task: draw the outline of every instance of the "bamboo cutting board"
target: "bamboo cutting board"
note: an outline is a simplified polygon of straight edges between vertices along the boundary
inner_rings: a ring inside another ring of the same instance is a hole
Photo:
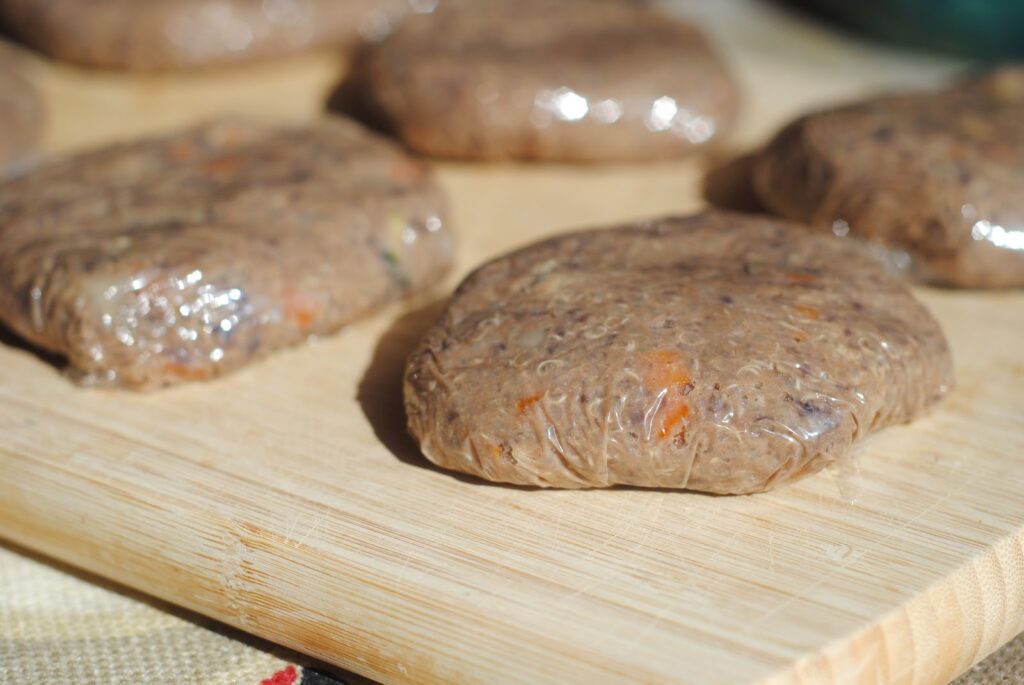
[[[866,444],[850,473],[823,473],[773,494],[732,498],[659,491],[547,492],[486,485],[429,468],[404,433],[399,382],[403,358],[438,311],[440,295],[380,315],[331,339],[287,352],[221,381],[145,395],[75,388],[48,363],[9,339],[0,344],[0,536],[387,683],[944,683],[1024,628],[1024,294],[922,290],[919,294],[943,322],[954,349],[960,387],[934,414],[912,426],[888,430]],[[452,195],[462,274],[488,256],[568,227],[699,209],[703,173],[722,160],[691,160],[684,163],[604,168],[441,166],[441,179]],[[273,65],[189,77],[131,78],[34,64],[34,72],[52,108],[47,144],[55,153],[238,110],[290,118],[312,117],[344,66],[330,56],[311,56]],[[709,21],[743,82],[747,101],[736,149],[758,142],[787,117],[809,106],[882,86],[933,81],[954,67],[860,46],[765,6],[692,1],[680,9]]]

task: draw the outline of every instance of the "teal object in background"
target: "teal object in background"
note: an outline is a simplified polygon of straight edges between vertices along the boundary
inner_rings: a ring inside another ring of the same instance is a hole
[[[850,26],[901,46],[986,58],[1024,57],[1024,0],[798,0],[797,4],[809,7]]]

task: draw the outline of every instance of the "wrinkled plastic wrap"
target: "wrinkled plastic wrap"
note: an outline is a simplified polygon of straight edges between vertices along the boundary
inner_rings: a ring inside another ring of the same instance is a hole
[[[43,107],[37,92],[21,72],[17,59],[0,47],[0,180],[15,174],[26,166],[33,155],[42,131]]]
[[[330,332],[398,297],[434,284],[450,266],[453,248],[444,216],[445,201],[424,167],[387,142],[339,118],[303,127],[283,128],[243,121],[220,121],[175,135],[100,150],[50,165],[0,187],[0,320],[24,338],[68,358],[71,373],[83,382],[145,389],[217,376],[282,347]]]
[[[806,116],[785,128],[754,163],[754,186],[763,203],[778,214],[810,223],[841,238],[866,239],[887,263],[927,282],[951,286],[990,288],[1024,286],[1024,109],[1024,68],[1006,68],[938,92],[888,97]]]
[[[849,458],[852,443],[874,430],[913,419],[947,392],[953,382],[950,353],[939,325],[903,284],[853,245],[810,234],[794,224],[721,213],[563,236],[529,247],[484,265],[462,283],[443,316],[410,357],[404,378],[409,427],[427,457],[437,465],[502,482],[565,488],[603,487],[622,484],[744,494],[773,488]]]
[[[408,11],[428,11],[437,0],[46,0],[0,0],[0,19],[12,34],[52,57],[84,65],[120,69],[145,70],[177,69],[238,62],[296,52],[327,45],[349,45],[364,40],[378,40],[389,33]]]
[[[469,159],[532,159],[574,162],[621,160],[646,160],[681,156],[720,139],[732,127],[738,98],[731,78],[703,35],[694,27],[659,13],[644,3],[619,0],[441,0],[433,12],[410,17],[395,33],[366,52],[353,79],[366,113],[394,132],[413,149],[432,156]]]

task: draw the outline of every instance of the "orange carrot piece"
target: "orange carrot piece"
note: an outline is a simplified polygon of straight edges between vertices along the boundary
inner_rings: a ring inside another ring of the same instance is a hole
[[[317,302],[311,298],[293,289],[287,289],[282,293],[283,309],[287,319],[302,328],[309,328],[316,320],[320,308]]]
[[[203,166],[203,172],[208,175],[213,176],[221,176],[234,174],[242,170],[246,161],[241,155],[225,155],[213,159],[207,162]]]
[[[658,438],[667,438],[677,426],[690,416],[690,408],[684,397],[692,388],[692,376],[681,354],[675,351],[656,351],[646,354],[644,360],[644,384],[650,392],[657,394],[665,393],[655,419]]]
[[[804,304],[796,304],[794,308],[799,312],[808,318],[816,320],[820,319],[820,311],[816,308],[812,306]]]
[[[183,380],[201,380],[209,378],[210,374],[209,370],[195,367],[179,362],[167,362],[164,366],[164,372],[168,375],[174,376]]]
[[[535,393],[519,400],[516,405],[519,413],[522,414],[528,409],[542,399],[544,393]]]

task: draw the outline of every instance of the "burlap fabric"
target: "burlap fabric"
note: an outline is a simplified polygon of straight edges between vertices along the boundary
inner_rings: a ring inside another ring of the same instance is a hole
[[[0,685],[282,685],[371,685],[364,679],[336,672],[205,619],[187,614],[66,569],[0,546]],[[956,685],[1024,685],[1024,634],[956,681]]]
[[[955,681],[953,685],[1024,685],[1024,634],[1021,634],[1001,649],[977,665]]]
[[[301,657],[213,622],[115,587],[0,545],[0,685],[368,685],[365,679],[334,672]]]

